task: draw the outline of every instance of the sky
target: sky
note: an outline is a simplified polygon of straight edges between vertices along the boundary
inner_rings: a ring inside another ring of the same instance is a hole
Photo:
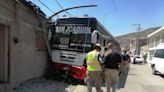
[[[107,28],[109,32],[115,36],[117,36],[129,33],[136,32],[137,26],[133,26],[133,24],[141,24],[141,31],[148,28],[163,26],[164,24],[164,0],[58,0],[58,2],[63,6],[61,7],[66,8],[75,6],[84,5],[96,4],[97,6],[98,7],[86,8],[76,9],[68,11],[71,15],[72,17],[83,16],[86,14],[89,16],[97,18],[100,22],[102,24]],[[53,11],[51,11],[44,6],[44,5],[39,2],[39,0],[31,0],[34,3],[41,8],[41,9],[47,16],[51,16],[53,13],[58,11],[62,9],[57,5],[56,0],[40,0],[41,1],[51,9]],[[58,15],[61,17],[66,14],[65,12]],[[67,16],[69,17],[68,13]]]

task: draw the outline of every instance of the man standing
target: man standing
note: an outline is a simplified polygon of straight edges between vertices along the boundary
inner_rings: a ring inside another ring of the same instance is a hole
[[[123,70],[125,74],[128,72],[129,67],[130,57],[127,53],[127,51],[124,51],[123,55],[122,53],[123,60],[123,64],[124,70]]]
[[[88,92],[92,92],[92,86],[94,83],[97,91],[98,92],[102,92],[101,89],[101,75],[102,71],[101,62],[101,58],[100,54],[101,48],[100,44],[96,44],[94,47],[94,50],[89,52],[87,55],[86,59],[87,67],[87,79],[86,83],[87,81]]]
[[[105,68],[105,80],[107,88],[107,92],[111,92],[110,89],[111,83],[112,85],[112,92],[116,92],[117,86],[118,86],[119,78],[119,72],[122,71],[123,66],[122,63],[122,59],[121,55],[117,52],[113,52],[112,50],[113,46],[112,43],[108,43],[107,48],[108,49],[106,53],[105,54],[105,60],[104,64]]]

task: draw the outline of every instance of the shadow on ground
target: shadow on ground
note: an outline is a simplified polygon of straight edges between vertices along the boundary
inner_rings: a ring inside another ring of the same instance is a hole
[[[129,71],[129,70],[128,68],[126,73],[121,73],[119,81],[118,89],[124,88],[126,83],[127,78]],[[131,74],[134,75],[136,74]]]
[[[159,76],[163,77],[161,78],[164,78],[164,74]]]
[[[70,84],[68,84],[63,81],[61,81],[47,80],[43,78],[41,79],[36,79],[27,81],[22,84],[18,87],[13,89],[14,90],[6,91],[9,92],[66,92],[66,89],[70,88],[69,90],[71,90],[71,88],[69,85]],[[68,91],[70,92],[72,91]]]
[[[162,78],[164,78],[164,74],[161,74],[160,73],[156,74],[156,75]]]

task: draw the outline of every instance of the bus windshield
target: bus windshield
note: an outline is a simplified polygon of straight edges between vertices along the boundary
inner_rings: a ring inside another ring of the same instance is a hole
[[[67,32],[63,32],[61,33],[57,33],[53,36],[53,40],[52,47],[54,49],[67,50],[81,52],[87,52],[91,50],[91,33],[77,33]]]

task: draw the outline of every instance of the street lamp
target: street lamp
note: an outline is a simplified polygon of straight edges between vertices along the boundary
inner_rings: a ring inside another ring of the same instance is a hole
[[[64,9],[61,10],[55,13],[48,18],[48,19],[52,19],[52,17],[53,17],[59,14],[59,13],[63,13],[62,12],[74,9],[83,8],[96,7],[98,6],[96,5],[83,5],[81,6],[77,6]]]

